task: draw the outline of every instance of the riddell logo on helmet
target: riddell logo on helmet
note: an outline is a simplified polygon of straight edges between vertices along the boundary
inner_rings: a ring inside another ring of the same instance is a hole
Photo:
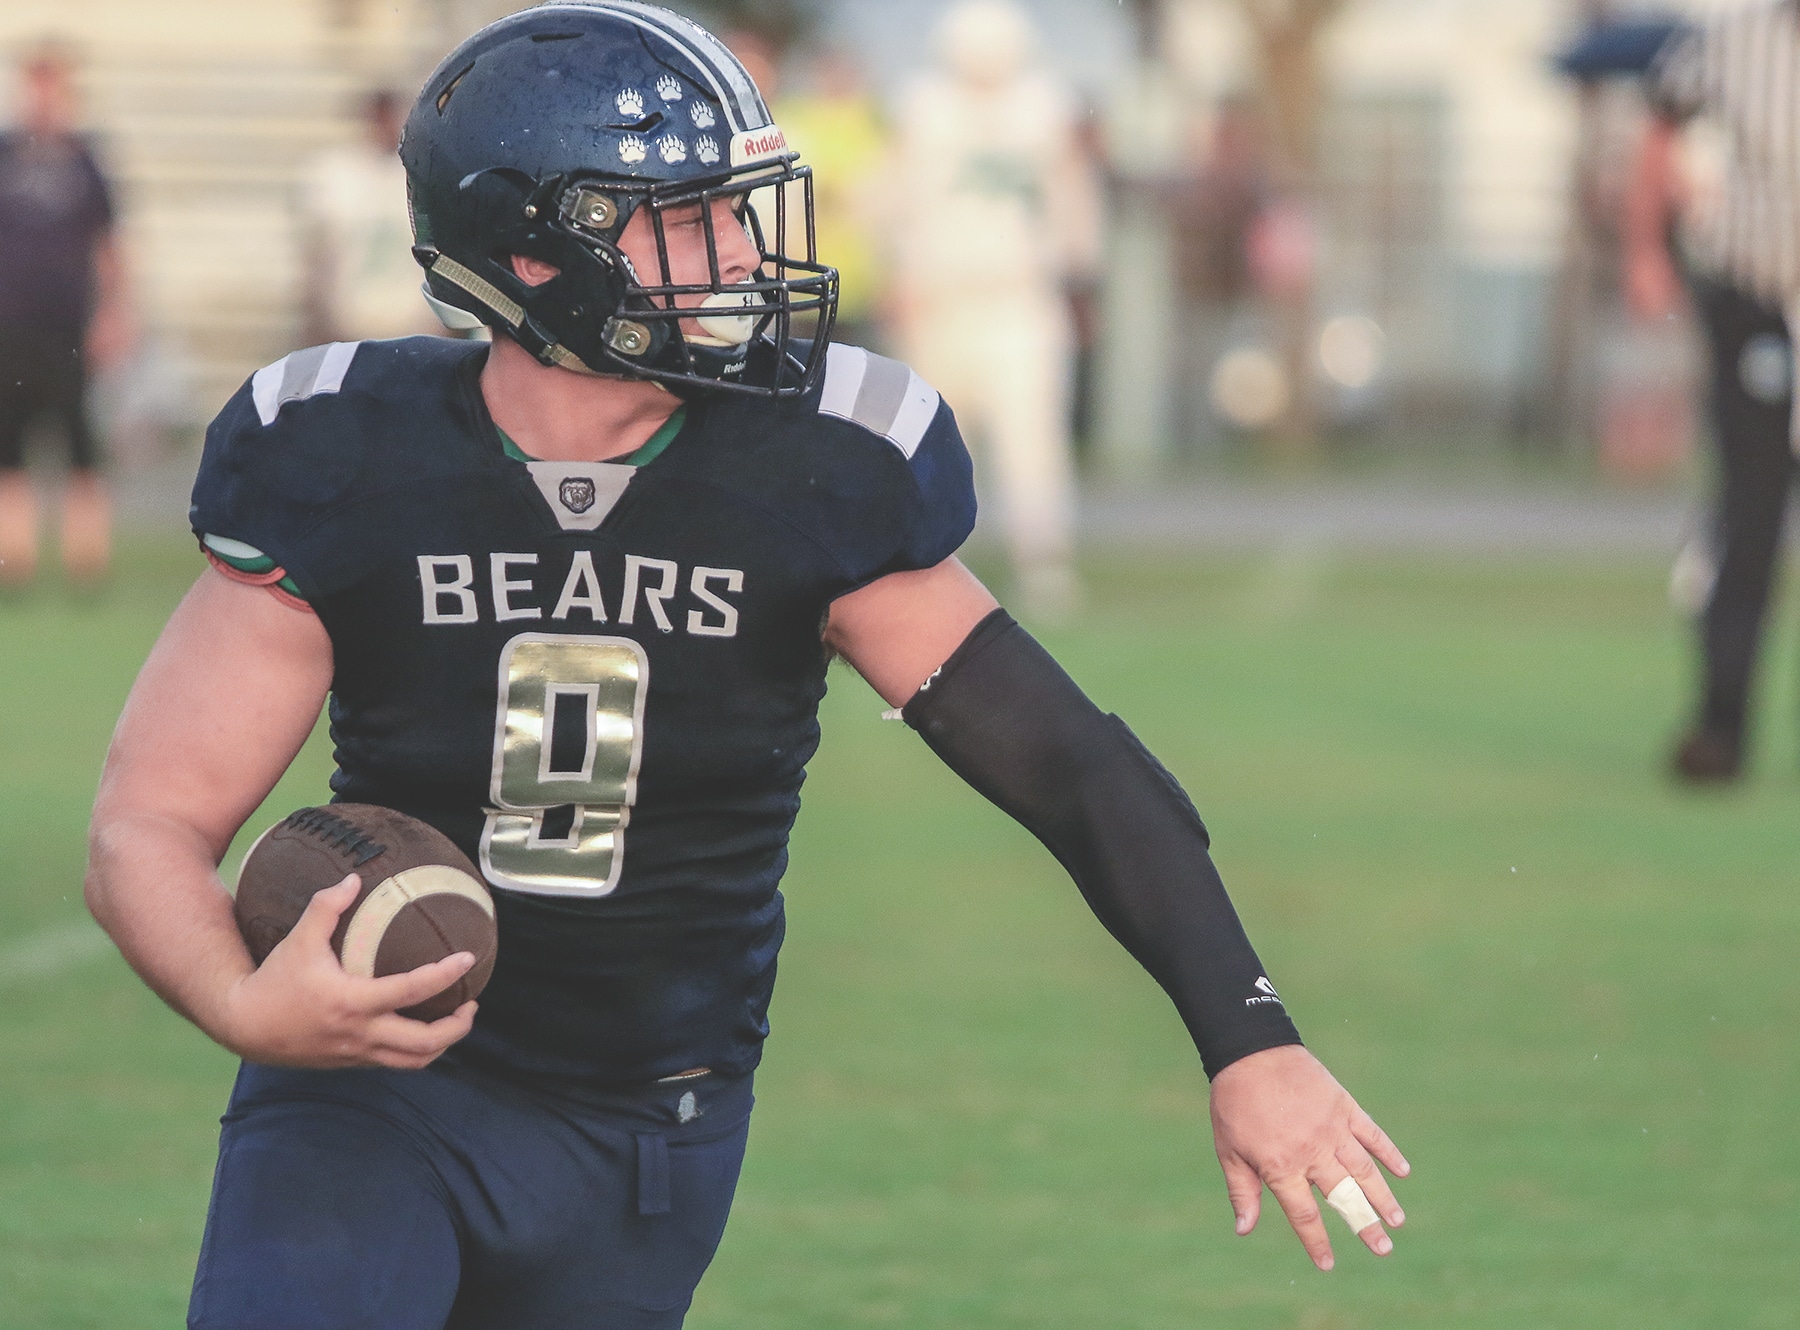
[[[733,136],[731,143],[730,160],[734,167],[759,161],[786,153],[789,149],[783,131],[774,124],[763,128],[742,132]]]

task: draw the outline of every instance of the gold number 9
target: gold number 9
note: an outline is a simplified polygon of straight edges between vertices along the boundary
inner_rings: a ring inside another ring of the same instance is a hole
[[[636,795],[649,664],[642,646],[627,638],[525,634],[513,638],[502,651],[489,810],[480,845],[481,868],[495,886],[540,894],[603,895],[615,889],[622,869],[624,833]]]

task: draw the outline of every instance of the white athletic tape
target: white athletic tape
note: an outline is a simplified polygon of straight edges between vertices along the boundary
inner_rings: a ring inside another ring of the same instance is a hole
[[[1359,1234],[1371,1226],[1380,1223],[1379,1217],[1357,1182],[1351,1177],[1345,1177],[1326,1197],[1327,1203],[1343,1217],[1353,1231]]]

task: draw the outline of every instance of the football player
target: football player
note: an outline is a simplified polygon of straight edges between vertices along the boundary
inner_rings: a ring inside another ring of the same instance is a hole
[[[1251,1230],[1267,1182],[1321,1269],[1333,1259],[1312,1189],[1328,1193],[1378,1254],[1402,1215],[1375,1162],[1406,1172],[1397,1149],[1299,1041],[1210,864],[1205,828],[1178,786],[1118,718],[1101,713],[953,557],[974,521],[969,462],[948,406],[906,366],[828,341],[837,280],[810,245],[808,181],[743,69],[710,34],[666,10],[610,0],[548,4],[499,21],[456,50],[425,86],[402,142],[428,295],[448,321],[492,328],[492,344],[419,338],[299,351],[253,375],[210,428],[191,518],[211,563],[171,619],[127,703],[97,798],[88,894],[94,912],[150,986],[243,1062],[227,1114],[189,1324],[207,1327],[678,1327],[720,1237],[738,1173],[784,918],[778,887],[831,654],[843,655],[955,770],[1036,833],[1066,866],[1102,921],[1174,998],[1212,1079],[1212,1119],[1240,1233]],[[396,1014],[464,971],[467,954],[384,979],[347,976],[328,943],[356,881],[325,890],[259,969],[239,938],[217,864],[330,703],[338,795],[422,817],[464,846],[494,889],[502,947],[484,1000],[428,1025]]]

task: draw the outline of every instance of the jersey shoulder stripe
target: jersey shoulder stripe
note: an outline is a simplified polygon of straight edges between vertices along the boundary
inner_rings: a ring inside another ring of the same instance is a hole
[[[941,397],[907,365],[857,347],[834,343],[828,348],[826,369],[818,408],[820,414],[846,420],[888,440],[910,461],[937,416]]]
[[[361,342],[335,342],[294,352],[255,372],[251,380],[252,396],[261,424],[266,427],[274,423],[284,403],[339,392]]]

